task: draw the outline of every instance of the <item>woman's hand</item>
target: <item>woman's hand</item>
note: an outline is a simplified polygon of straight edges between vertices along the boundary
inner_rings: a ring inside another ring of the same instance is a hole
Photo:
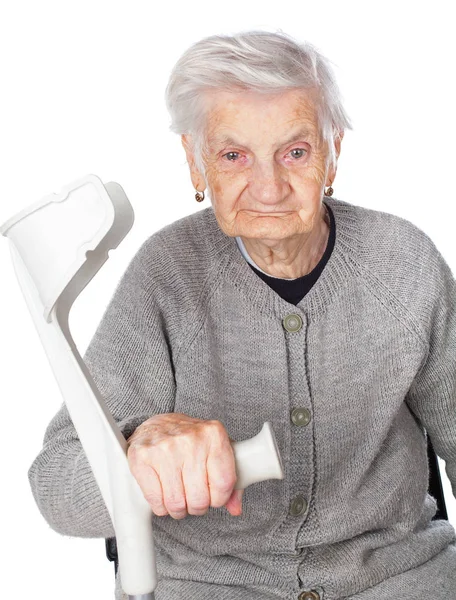
[[[141,424],[127,440],[128,448],[127,455],[130,469],[155,514],[159,516],[168,515],[176,519],[184,518],[187,514],[202,515],[206,513],[209,507],[226,507],[230,514],[237,516],[242,513],[241,500],[243,490],[233,490],[236,480],[234,453],[227,432],[219,420],[202,420],[180,413],[167,413],[155,415]]]

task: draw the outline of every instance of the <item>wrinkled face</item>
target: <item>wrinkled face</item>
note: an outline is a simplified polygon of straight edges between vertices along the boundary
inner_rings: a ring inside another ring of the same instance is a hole
[[[207,185],[216,217],[220,227],[227,235],[276,240],[311,231],[318,218],[322,217],[321,206],[325,185],[329,185],[335,173],[328,171],[328,159],[327,148],[320,139],[315,106],[310,91],[303,97],[302,89],[268,96],[252,92],[233,92],[217,91],[207,96],[209,109],[206,136],[209,151],[203,158],[206,168],[206,180],[192,167],[192,178],[194,185],[198,179],[200,191]]]

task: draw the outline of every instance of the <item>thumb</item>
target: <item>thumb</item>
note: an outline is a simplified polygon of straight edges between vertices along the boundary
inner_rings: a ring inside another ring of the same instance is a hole
[[[226,505],[226,507],[231,514],[236,515],[240,515],[242,511],[242,500],[243,490],[239,489],[234,489]]]
[[[238,489],[233,491],[233,505],[240,511],[242,511],[242,499],[244,491],[243,489]]]

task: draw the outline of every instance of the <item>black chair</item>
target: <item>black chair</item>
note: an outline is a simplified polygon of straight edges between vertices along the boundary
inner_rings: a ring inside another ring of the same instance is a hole
[[[428,492],[437,500],[437,511],[432,520],[441,519],[448,520],[447,512],[445,502],[438,461],[429,436],[427,436],[427,450],[429,466],[429,485]],[[115,575],[117,574],[118,566],[118,560],[116,538],[112,537],[105,540],[106,548],[106,554],[109,561],[114,561]]]
[[[109,561],[114,561],[115,575],[117,575],[118,565],[118,558],[116,541],[116,537],[112,537],[105,540],[106,548],[106,554]]]
[[[427,448],[429,467],[429,484],[428,493],[436,499],[437,503],[437,511],[432,520],[441,519],[448,520],[448,519],[440,473],[437,455],[434,450],[429,436],[427,436]]]

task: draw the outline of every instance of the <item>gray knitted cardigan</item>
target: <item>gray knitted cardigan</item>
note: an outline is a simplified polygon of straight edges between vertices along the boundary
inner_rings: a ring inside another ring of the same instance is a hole
[[[159,578],[155,599],[339,599],[350,597],[364,600],[397,599],[456,599],[456,533],[449,521],[432,520],[437,502],[428,494],[427,431],[437,453],[443,460],[456,497],[456,282],[450,268],[430,238],[409,220],[325,196],[334,213],[336,228],[335,247],[317,282],[296,306],[279,297],[250,267],[233,239],[220,230],[212,206],[180,219],[155,232],[141,245],[119,282],[83,359],[126,438],[153,413],[181,412],[198,418],[221,420],[232,440],[242,440],[256,435],[265,421],[271,421],[285,465],[285,479],[255,483],[244,491],[242,516],[231,516],[225,508],[210,508],[205,515],[176,520],[169,516],[152,516]],[[111,538],[116,533],[64,403],[46,429],[43,447],[29,469],[29,482],[40,512],[53,530],[67,536]],[[291,419],[292,409],[306,409],[308,424]],[[286,326],[288,315],[299,315],[302,325],[294,330]],[[117,574],[116,599],[123,597]],[[417,583],[410,588],[410,572]]]

